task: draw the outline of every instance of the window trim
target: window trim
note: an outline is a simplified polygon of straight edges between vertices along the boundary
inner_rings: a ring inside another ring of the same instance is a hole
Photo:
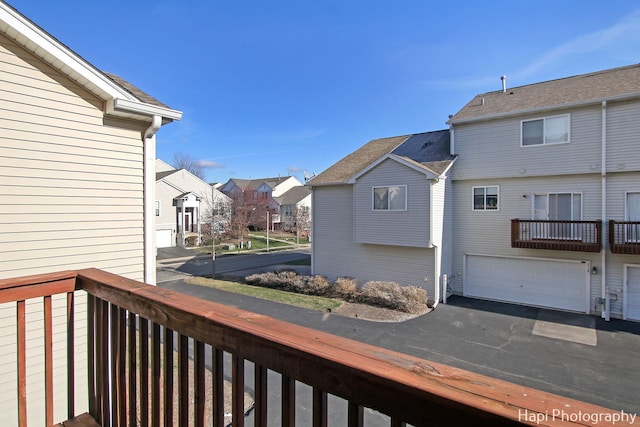
[[[473,186],[471,190],[472,195],[471,199],[471,203],[472,211],[479,212],[496,212],[500,211],[500,185],[486,185],[484,186]],[[496,188],[497,192],[497,203],[495,209],[487,209],[487,196],[486,189],[488,188]],[[484,189],[484,208],[478,210],[475,205],[475,190],[480,188]]]
[[[520,121],[520,146],[523,148],[536,147],[540,146],[553,145],[567,144],[571,142],[571,114],[558,114],[560,115],[547,116],[539,117]],[[558,117],[566,117],[567,129],[567,140],[560,142],[546,142],[545,127],[545,121],[548,119],[560,118]],[[543,123],[543,138],[542,143],[538,144],[532,144],[524,145],[524,123],[537,121],[542,119]]]
[[[373,212],[403,212],[408,210],[407,205],[408,207],[408,197],[407,184],[401,185],[384,185],[372,186],[371,199],[371,208]],[[401,209],[390,209],[390,200],[387,200],[387,209],[375,209],[375,190],[381,188],[386,188],[388,189],[393,187],[404,188],[404,207]]]
[[[555,195],[571,195],[572,212],[571,213],[572,219],[567,221],[583,221],[584,207],[584,193],[579,191],[575,192],[576,191],[553,191],[555,192],[539,193],[532,193],[532,204],[531,219],[534,220],[535,218],[535,201],[536,197],[546,197],[546,220],[549,220],[549,200],[550,196]],[[580,219],[574,219],[575,213],[573,209],[574,205],[573,199],[576,195],[580,195]]]

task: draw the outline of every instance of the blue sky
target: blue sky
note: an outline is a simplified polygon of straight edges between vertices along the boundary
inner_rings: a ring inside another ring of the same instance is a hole
[[[509,88],[640,62],[640,5],[636,0],[526,1],[456,2],[454,10],[449,2],[409,1],[333,1],[271,0],[267,1],[123,0],[100,1],[86,0],[9,0],[10,4],[97,67],[123,77],[171,107],[184,112],[183,120],[163,127],[157,135],[157,156],[170,163],[178,151],[201,161],[209,181],[225,182],[230,178],[257,178],[319,172],[372,139],[447,128],[446,120],[479,93],[501,89],[500,75],[506,75]]]

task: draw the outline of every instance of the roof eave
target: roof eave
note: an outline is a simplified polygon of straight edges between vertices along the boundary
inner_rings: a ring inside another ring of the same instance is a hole
[[[0,1],[0,31],[13,40],[18,44],[58,70],[101,99],[105,100],[107,113],[132,118],[144,118],[156,115],[164,117],[164,123],[176,120],[180,120],[182,116],[181,112],[144,103],[128,91],[109,78],[101,71],[88,62],[9,5]]]
[[[539,112],[572,108],[612,101],[622,101],[636,98],[640,98],[640,92],[634,92],[636,93],[625,94],[614,96],[604,97],[569,103],[542,106],[528,109],[524,109],[506,112],[483,116],[478,116],[467,118],[457,119],[452,119],[445,122],[450,126],[475,122],[492,120],[511,117]]]
[[[410,161],[403,157],[390,153],[388,153],[372,163],[354,175],[345,182],[348,184],[355,184],[358,178],[376,167],[385,160],[390,159],[402,164],[416,171],[425,175],[429,179],[437,178],[440,176],[424,165],[411,161]]]

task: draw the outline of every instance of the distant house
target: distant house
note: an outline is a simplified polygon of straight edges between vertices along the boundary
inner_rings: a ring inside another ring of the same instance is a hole
[[[239,179],[235,178],[228,180],[225,184],[221,186],[220,191],[227,195],[238,203],[242,198],[242,203],[261,205],[267,207],[271,215],[269,222],[272,228],[276,227],[280,228],[279,206],[275,199],[279,197],[292,188],[298,186],[302,186],[302,183],[296,178],[292,176],[265,178],[255,179]]]
[[[280,196],[274,198],[279,207],[280,225],[282,230],[287,231],[291,231],[305,235],[310,234],[311,214],[312,204],[311,189],[307,186],[295,186],[290,189]]]
[[[2,212],[2,232],[0,236],[0,279],[57,271],[95,267],[133,279],[155,284],[155,250],[153,222],[154,217],[155,135],[162,125],[181,118],[182,113],[166,106],[117,76],[102,72],[4,2],[0,2],[0,77],[2,81],[2,96],[0,100],[0,208]],[[28,413],[29,425],[44,425],[44,391],[41,355],[32,342],[41,343],[43,319],[32,318],[27,323],[27,389],[33,398]],[[0,352],[1,389],[0,410],[3,425],[18,425],[16,402],[8,397],[16,395],[17,343],[4,340]],[[0,334],[11,337],[16,327],[15,304],[3,304],[0,308]],[[67,322],[66,308],[54,299],[53,319],[54,343],[66,340],[64,328],[58,326]],[[77,361],[76,380],[77,396],[86,396],[87,382],[81,360]],[[84,293],[78,293],[76,300],[76,319],[83,319],[87,312]],[[64,358],[57,353],[52,363],[56,376],[65,375]],[[66,402],[59,398],[55,401],[57,417],[65,412]],[[87,402],[77,399],[76,408],[86,408]],[[67,396],[57,386],[54,396]],[[78,334],[75,341],[79,343],[87,338]]]
[[[222,232],[229,220],[230,198],[208,184],[185,169],[175,170],[159,159],[157,165],[156,184],[156,204],[155,215],[156,243],[159,248],[175,246],[185,246],[189,241],[192,245],[201,243],[203,235],[210,235],[212,224],[216,232]]]
[[[451,184],[447,175],[456,158],[450,154],[449,130],[438,131],[373,140],[307,182],[312,189],[313,217],[312,269],[314,274],[324,275],[333,280],[339,277],[352,277],[364,282],[372,280],[394,281],[403,285],[417,285],[425,288],[430,299],[439,300],[441,276],[450,272]]]

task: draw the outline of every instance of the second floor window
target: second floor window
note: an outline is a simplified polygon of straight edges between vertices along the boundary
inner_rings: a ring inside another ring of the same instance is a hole
[[[498,186],[488,186],[484,187],[473,187],[473,210],[498,210],[498,205],[499,191]]]
[[[562,115],[556,116],[524,121],[521,122],[521,146],[530,146],[548,144],[569,143],[569,115]]]
[[[160,216],[160,202],[161,201],[157,200],[155,202],[155,216],[158,217]]]
[[[373,187],[373,210],[390,210],[403,211],[407,209],[406,185],[401,185],[397,186],[389,186]]]

